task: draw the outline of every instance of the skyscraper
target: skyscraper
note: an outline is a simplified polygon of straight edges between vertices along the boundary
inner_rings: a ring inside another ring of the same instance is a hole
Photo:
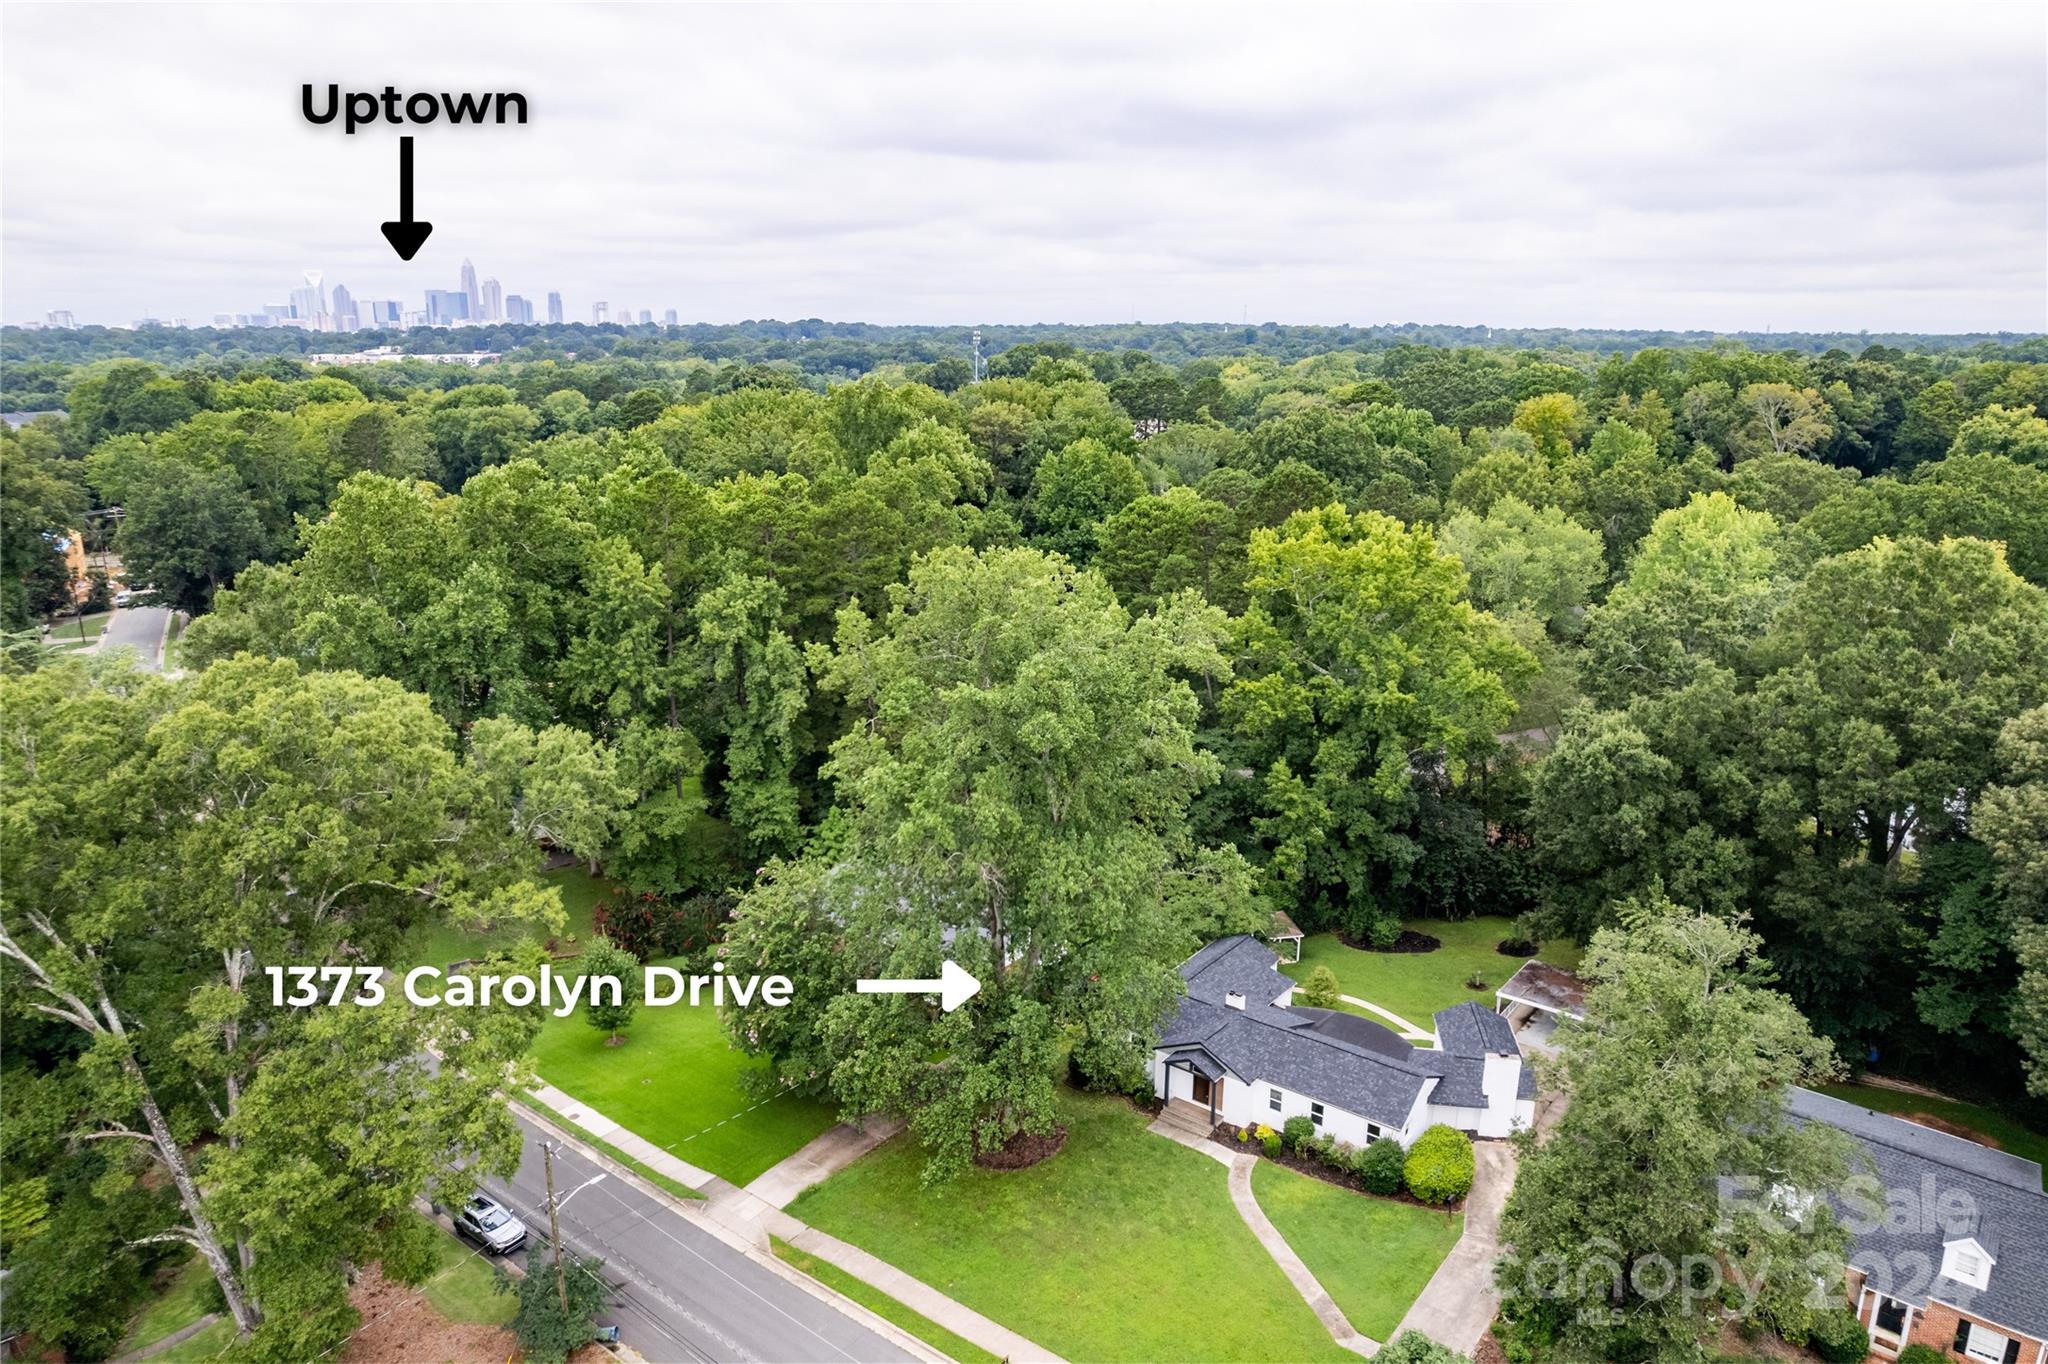
[[[467,296],[460,291],[426,290],[426,317],[428,326],[452,326],[467,322],[470,318]]]
[[[602,325],[608,321],[608,303],[604,301],[598,301],[593,304],[592,311],[592,324]]]
[[[480,319],[484,321],[501,321],[505,319],[502,287],[495,278],[484,280],[482,284]]]
[[[664,326],[673,327],[678,325],[678,311],[672,307],[664,311]]]
[[[358,310],[353,297],[345,287],[338,284],[332,290],[331,313],[334,329],[338,331],[353,331],[359,327]]]
[[[508,295],[505,300],[505,321],[517,324],[531,324],[534,320],[534,310],[531,302],[519,295]]]
[[[461,291],[466,300],[466,317],[472,319],[482,318],[482,301],[476,273],[472,263],[465,257],[461,267]]]
[[[640,324],[647,325],[652,323],[652,315],[651,310],[645,309],[641,309],[638,314],[638,320]]]
[[[47,325],[54,328],[72,329],[76,326],[73,313],[69,310],[60,309],[50,311],[47,315]]]
[[[547,296],[547,309],[548,321],[550,325],[562,325],[565,320],[565,315],[562,295],[557,291],[550,291]]]

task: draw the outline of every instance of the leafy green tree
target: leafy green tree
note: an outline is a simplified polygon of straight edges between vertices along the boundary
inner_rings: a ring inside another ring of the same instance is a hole
[[[1191,488],[1177,487],[1155,496],[1137,498],[1105,521],[1099,529],[1100,547],[1094,564],[1126,605],[1135,611],[1151,610],[1178,592],[1192,590],[1225,611],[1242,607],[1246,544],[1235,512],[1224,504],[1205,498]]]
[[[1411,770],[1416,761],[1441,762],[1454,771],[1492,751],[1513,710],[1508,689],[1534,666],[1493,620],[1464,600],[1464,570],[1425,530],[1408,528],[1374,511],[1350,515],[1335,505],[1294,515],[1277,530],[1254,531],[1250,546],[1249,605],[1236,631],[1236,678],[1223,702],[1252,763],[1265,773],[1258,829],[1270,849],[1270,873],[1287,898],[1321,922],[1341,914],[1354,931],[1387,912],[1382,898],[1406,878],[1417,848],[1400,830],[1412,810]]]
[[[1093,559],[1103,521],[1146,493],[1144,480],[1131,456],[1091,439],[1084,439],[1046,456],[1038,465],[1033,477],[1032,522],[1038,542],[1084,566]]]
[[[800,653],[779,624],[784,593],[774,582],[759,578],[734,575],[703,595],[693,608],[709,723],[723,741],[726,813],[756,855],[793,851],[800,832],[798,796],[793,777],[797,755],[794,729],[806,705],[806,676]]]
[[[596,1030],[608,1034],[606,1046],[618,1046],[624,1041],[624,1034],[637,1014],[641,1001],[640,964],[637,958],[602,937],[597,937],[587,946],[580,963],[588,978],[612,977],[620,982],[620,993],[616,1003],[607,998],[601,1003],[594,992],[585,1003],[584,1020]]]
[[[2048,465],[2048,422],[2030,409],[2008,408],[1995,404],[1960,425],[1949,455],[1999,454],[2020,464],[2039,466]]]
[[[603,1277],[603,1260],[564,1252],[557,1267],[548,1248],[535,1243],[528,1251],[525,1276],[517,1279],[500,1271],[493,1282],[497,1292],[513,1294],[517,1306],[510,1326],[526,1359],[536,1364],[564,1364],[571,1355],[597,1338],[594,1316],[616,1303],[617,1287]]]
[[[158,599],[195,614],[209,608],[215,593],[250,562],[264,554],[268,545],[258,518],[235,474],[225,469],[201,470],[165,461],[158,466],[156,479],[136,489],[126,505],[117,542],[129,581],[149,586]]]
[[[78,1033],[81,1045],[54,1072],[79,1080],[79,1099],[61,1120],[83,1140],[115,1142],[174,1190],[181,1218],[153,1239],[192,1245],[213,1272],[238,1332],[271,1358],[310,1358],[334,1346],[353,1326],[345,1275],[415,1223],[410,1201],[422,1192],[467,1189],[479,1171],[507,1171],[517,1162],[517,1131],[503,1104],[534,1024],[507,1011],[275,1005],[263,970],[387,960],[434,916],[479,923],[560,922],[559,897],[528,880],[534,849],[457,759],[449,732],[424,701],[387,682],[244,657],[218,663],[186,682],[144,684],[116,669],[97,679],[75,663],[0,681],[0,697],[14,723],[0,756],[7,802],[0,809],[0,963],[9,999]]]
[[[1299,990],[1299,1002],[1307,1006],[1326,1009],[1335,1009],[1341,1006],[1341,988],[1334,972],[1327,965],[1318,965],[1312,969],[1307,980]]]
[[[1985,788],[1972,814],[1972,831],[1991,853],[2004,920],[2009,924],[2018,979],[2011,1002],[2009,1023],[2022,1045],[2029,1093],[2048,1094],[2048,705],[2037,706],[2005,722],[1996,749],[1999,781]]]
[[[1446,521],[1438,537],[1443,548],[1458,557],[1469,574],[1469,593],[1475,604],[1499,614],[1526,610],[1560,638],[1574,638],[1583,628],[1583,610],[1606,574],[1601,537],[1554,508],[1537,509],[1510,494],[1495,502],[1485,517],[1462,512]]]
[[[1567,1020],[1559,1032],[1560,1058],[1548,1077],[1570,1100],[1548,1137],[1521,1134],[1522,1164],[1500,1224],[1505,1254],[1496,1269],[1508,1342],[1552,1342],[1560,1359],[1688,1358],[1718,1325],[1723,1260],[1796,1272],[1810,1292],[1816,1274],[1840,1293],[1847,1236],[1834,1222],[1826,1196],[1840,1190],[1848,1174],[1846,1138],[1822,1124],[1792,1124],[1783,1109],[1787,1086],[1825,1079],[1836,1071],[1832,1050],[1774,988],[1758,936],[1735,923],[1654,901],[1629,908],[1620,927],[1598,933],[1582,968],[1591,980],[1585,1021]],[[1717,1200],[1717,1179],[1734,1180],[1735,1195]]]
[[[1512,425],[1529,436],[1534,442],[1538,453],[1554,464],[1566,458],[1576,446],[1587,426],[1587,413],[1577,398],[1568,393],[1550,392],[1523,400],[1515,409]]]
[[[936,976],[943,956],[956,960],[983,983],[975,1000],[948,1014],[921,997],[833,994],[810,1021],[830,1062],[830,1090],[853,1112],[905,1112],[937,1178],[1022,1133],[1048,1130],[1056,1080],[1067,1055],[1097,1083],[1138,1084],[1149,1038],[1177,994],[1177,964],[1196,942],[1193,901],[1181,883],[1199,866],[1186,820],[1189,799],[1216,775],[1216,761],[1194,745],[1195,700],[1177,670],[1220,669],[1220,612],[1191,606],[1132,621],[1100,579],[1036,551],[940,549],[918,561],[881,620],[847,610],[833,650],[813,649],[822,686],[843,697],[860,722],[835,744],[826,774],[836,783],[847,821],[831,875],[786,872],[742,901],[732,935],[749,955],[790,936],[804,915],[825,914],[842,964],[832,976]],[[777,1072],[800,1083],[814,1079],[816,1052],[779,1022],[762,1025],[761,1046],[782,1047]],[[1239,932],[1259,919],[1240,877],[1224,918]],[[840,887],[830,905],[811,908],[819,887]]]
[[[1800,389],[1785,383],[1756,383],[1745,386],[1737,399],[1743,414],[1742,425],[1733,433],[1733,451],[1739,458],[1769,453],[1808,453],[1827,440],[1833,431],[1832,415],[1824,398],[1812,388]]]
[[[58,540],[79,532],[87,503],[84,491],[58,461],[36,452],[31,446],[9,433],[0,435],[0,627],[20,630],[65,600],[70,578]]]

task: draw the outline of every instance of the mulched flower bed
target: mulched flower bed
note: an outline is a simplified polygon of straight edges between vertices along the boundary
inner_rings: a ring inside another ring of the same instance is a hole
[[[1426,953],[1438,950],[1442,945],[1441,940],[1434,936],[1412,930],[1403,930],[1390,946],[1383,947],[1375,946],[1369,941],[1357,938],[1340,930],[1337,936],[1344,946],[1361,951],[1381,953]]]
[[[1302,1174],[1365,1196],[1446,1213],[1460,1211],[1463,1199],[1443,1204],[1425,1203],[1405,1191],[1395,1195],[1382,1195],[1371,1192],[1354,1172],[1336,1170],[1320,1161],[1283,1147],[1278,1156],[1268,1156],[1261,1143],[1255,1140],[1239,1141],[1240,1128],[1230,1124],[1219,1124],[1212,1130],[1211,1139],[1230,1150],[1246,1152],[1286,1167]]]
[[[1539,944],[1529,940],[1509,938],[1498,943],[1495,950],[1501,955],[1518,958],[1530,958],[1536,956],[1540,949]]]
[[[978,1167],[997,1170],[1012,1170],[1026,1168],[1052,1156],[1062,1149],[1068,1134],[1067,1127],[1061,1126],[1046,1134],[1016,1133],[998,1150],[976,1154],[973,1159]]]

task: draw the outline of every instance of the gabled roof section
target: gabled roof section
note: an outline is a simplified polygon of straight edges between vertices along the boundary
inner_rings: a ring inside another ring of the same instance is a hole
[[[1467,1001],[1434,1014],[1435,1029],[1442,1049],[1454,1055],[1473,1057],[1489,1055],[1521,1055],[1512,1027],[1502,1016],[1474,1001]]]

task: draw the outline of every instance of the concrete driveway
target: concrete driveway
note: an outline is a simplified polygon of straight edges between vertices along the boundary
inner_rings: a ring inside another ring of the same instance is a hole
[[[133,649],[143,670],[160,671],[163,661],[163,644],[172,613],[168,607],[131,606],[115,609],[108,621],[97,647],[101,653],[120,648]]]
[[[1394,1334],[1413,1329],[1462,1354],[1470,1356],[1498,1313],[1500,1299],[1493,1282],[1493,1267],[1499,1253],[1499,1220],[1519,1167],[1515,1147],[1504,1141],[1474,1142],[1475,1172],[1473,1189],[1466,1202],[1463,1235],[1401,1321]]]

